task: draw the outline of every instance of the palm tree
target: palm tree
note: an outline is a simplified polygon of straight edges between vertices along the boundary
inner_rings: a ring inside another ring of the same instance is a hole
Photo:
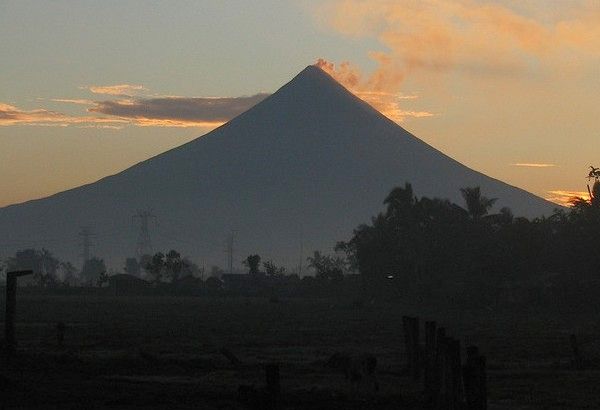
[[[481,195],[480,187],[475,187],[471,188],[461,188],[461,194],[464,199],[466,203],[468,215],[473,220],[480,220],[483,216],[487,215],[489,211],[497,200],[497,198],[488,198]]]
[[[395,187],[388,195],[384,200],[384,204],[387,205],[387,216],[395,216],[406,213],[406,211],[414,206],[416,202],[416,199],[413,192],[412,185],[406,182],[404,188],[400,187]]]

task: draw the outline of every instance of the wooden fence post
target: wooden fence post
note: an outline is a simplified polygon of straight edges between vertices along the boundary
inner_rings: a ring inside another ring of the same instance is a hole
[[[425,353],[424,357],[425,365],[424,386],[425,398],[427,404],[430,405],[434,402],[435,398],[436,358],[436,321],[427,321],[425,324]]]
[[[6,299],[5,322],[5,331],[6,349],[9,355],[14,353],[16,349],[15,325],[16,305],[17,278],[21,276],[29,275],[33,273],[30,269],[26,271],[19,271],[7,272],[6,277]]]
[[[66,326],[64,322],[59,322],[56,324],[57,338],[57,344],[60,348],[64,346],[64,340],[65,336]]]
[[[450,359],[452,376],[452,395],[453,399],[452,406],[453,409],[461,409],[463,401],[463,383],[462,370],[461,355],[460,340],[452,339],[451,343],[451,347],[450,351],[451,355]]]
[[[485,357],[480,355],[477,347],[473,346],[469,346],[467,349],[467,357],[465,366],[463,368],[463,376],[465,388],[465,396],[467,408],[469,410],[487,410],[487,387],[486,364]]]
[[[569,338],[573,356],[573,361],[572,361],[574,369],[582,369],[583,367],[583,361],[576,337],[574,334],[571,334]]]
[[[414,316],[411,320],[411,328],[412,339],[411,337],[413,355],[412,366],[413,379],[416,381],[420,380],[422,360],[422,356],[420,342],[420,333],[419,318]]]
[[[447,408],[451,410],[456,410],[456,403],[457,399],[456,394],[456,384],[454,368],[455,366],[455,356],[454,352],[455,346],[455,339],[448,337],[446,339],[446,381],[445,385],[446,385]]]
[[[437,329],[436,336],[436,341],[434,383],[433,389],[434,395],[434,405],[441,409],[440,404],[443,401],[442,396],[444,389],[444,365],[445,367],[444,354],[445,332],[445,328],[441,327]]]
[[[265,366],[266,378],[266,388],[270,396],[275,397],[279,395],[281,390],[280,385],[280,379],[279,364],[268,364]]]
[[[419,318],[415,317],[403,316],[403,325],[405,337],[405,344],[407,360],[407,367],[408,373],[412,376],[414,380],[419,380],[421,371],[421,357],[419,340],[420,342],[419,331]]]
[[[414,374],[413,366],[415,353],[413,349],[413,335],[412,318],[408,316],[403,316],[403,325],[405,344],[406,363],[406,367],[408,374]]]

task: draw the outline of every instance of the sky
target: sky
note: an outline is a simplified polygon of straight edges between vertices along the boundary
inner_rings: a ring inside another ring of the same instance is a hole
[[[473,0],[329,0],[177,1],[56,1],[0,0],[0,207],[42,197],[100,179],[202,135],[267,97],[309,64],[317,64],[361,98],[429,144],[474,169],[562,204],[574,195],[585,195],[588,166],[600,166],[600,2],[580,0],[477,1]]]

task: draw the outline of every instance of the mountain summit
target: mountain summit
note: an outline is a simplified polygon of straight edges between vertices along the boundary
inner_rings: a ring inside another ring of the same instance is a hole
[[[317,67],[309,66],[267,99],[215,130],[186,144],[93,183],[45,198],[0,209],[0,230],[11,245],[3,256],[26,247],[47,247],[61,257],[75,261],[79,253],[78,234],[81,226],[92,226],[97,234],[93,253],[110,261],[113,266],[120,266],[126,257],[135,255],[137,232],[132,226],[132,217],[139,209],[149,209],[157,218],[157,224],[149,227],[154,251],[174,248],[198,261],[225,266],[224,240],[231,231],[235,231],[235,265],[250,253],[258,253],[264,258],[293,267],[312,250],[330,251],[336,241],[349,239],[352,229],[382,209],[382,201],[393,187],[410,182],[418,196],[442,197],[462,205],[459,188],[479,186],[485,196],[498,198],[497,207],[509,206],[516,215],[532,217],[550,213],[555,205],[524,191],[470,169],[429,146],[355,96]]]

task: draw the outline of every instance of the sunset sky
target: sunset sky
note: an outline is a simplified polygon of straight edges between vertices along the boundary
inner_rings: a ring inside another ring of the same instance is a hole
[[[0,206],[43,197],[120,171],[140,161],[198,137],[264,99],[309,64],[316,63],[344,85],[424,141],[470,167],[558,202],[575,194],[584,195],[588,166],[600,166],[600,2],[575,0],[483,1],[456,0],[206,1],[0,1]]]

